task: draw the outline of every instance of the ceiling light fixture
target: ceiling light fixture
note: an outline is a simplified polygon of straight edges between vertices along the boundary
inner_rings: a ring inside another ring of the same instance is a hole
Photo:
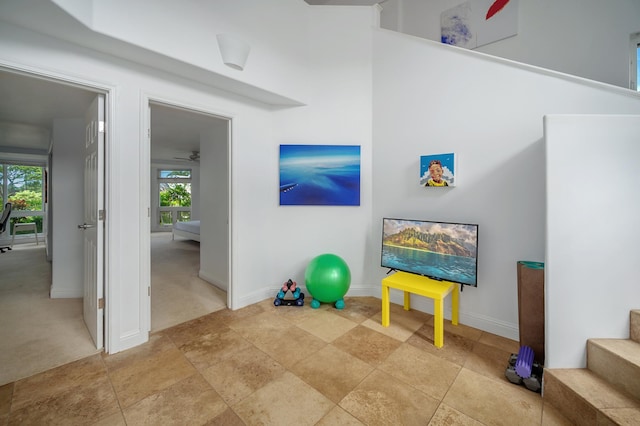
[[[245,42],[227,34],[217,34],[217,39],[219,48],[224,64],[236,70],[243,70],[250,51],[250,46]]]

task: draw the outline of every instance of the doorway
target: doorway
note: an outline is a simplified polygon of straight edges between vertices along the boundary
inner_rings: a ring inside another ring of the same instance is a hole
[[[148,163],[143,169],[149,170],[149,255],[144,257],[149,258],[150,331],[154,332],[227,307],[230,262],[229,257],[229,233],[230,225],[228,220],[230,192],[230,119],[214,114],[171,102],[148,99],[149,124]]]
[[[98,94],[106,94],[106,88],[89,87],[54,77],[0,67],[0,127],[3,138],[0,142],[0,160],[13,164],[38,164],[44,168],[43,223],[38,242],[16,238],[14,249],[4,253],[0,261],[1,274],[0,279],[0,322],[5,325],[0,335],[2,373],[0,384],[28,376],[100,351],[95,345],[85,324],[82,307],[83,299],[82,275],[83,263],[80,256],[74,256],[63,245],[77,246],[77,242],[71,240],[82,233],[74,228],[81,222],[82,206],[74,207],[74,201],[65,201],[65,192],[82,193],[83,180],[81,172],[74,176],[73,170],[82,169],[83,153],[76,147],[84,145],[84,115]],[[80,204],[83,197],[75,195],[75,199]],[[63,224],[54,219],[54,215],[58,220],[71,221]],[[66,233],[61,231],[72,226]]]

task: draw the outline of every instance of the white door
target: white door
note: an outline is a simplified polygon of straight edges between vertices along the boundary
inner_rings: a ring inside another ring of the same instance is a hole
[[[84,289],[83,309],[84,319],[97,349],[102,349],[104,342],[104,296],[103,254],[104,226],[104,161],[105,97],[101,93],[94,100],[85,114],[85,143],[84,186],[84,223],[78,227],[84,235],[84,271],[83,275]]]

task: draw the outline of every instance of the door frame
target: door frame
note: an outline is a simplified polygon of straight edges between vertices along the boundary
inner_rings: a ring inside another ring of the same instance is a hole
[[[109,188],[113,185],[112,180],[114,173],[110,170],[113,166],[112,158],[113,142],[112,136],[115,128],[115,107],[113,99],[115,99],[116,87],[100,82],[83,79],[78,77],[20,64],[14,63],[0,59],[0,71],[18,74],[28,77],[45,80],[54,83],[74,87],[98,94],[102,93],[105,97],[105,114],[106,124],[105,128],[104,153],[105,174],[104,179],[104,205],[105,211],[108,215],[113,205]],[[103,293],[105,301],[103,323],[104,342],[103,349],[105,353],[110,353],[111,348],[118,347],[117,342],[113,342],[113,325],[118,329],[118,324],[111,324],[112,319],[117,321],[117,316],[112,303],[114,289],[110,285],[110,239],[113,231],[107,216],[104,232],[103,287]]]
[[[139,210],[141,215],[140,221],[143,225],[140,229],[140,255],[141,267],[140,272],[141,296],[146,294],[147,300],[145,306],[146,312],[141,312],[142,318],[146,318],[148,332],[150,332],[151,324],[151,294],[150,235],[151,205],[150,201],[151,191],[151,137],[150,133],[151,123],[151,104],[162,105],[168,107],[192,112],[196,114],[202,114],[228,121],[227,142],[228,188],[228,221],[227,236],[228,266],[227,307],[232,310],[234,306],[233,290],[232,255],[233,236],[232,205],[232,151],[233,145],[232,140],[234,121],[234,115],[226,111],[215,110],[148,93],[141,93],[141,115],[144,119],[144,126],[141,126],[140,145],[141,149],[140,164],[140,187],[145,196],[140,198]]]

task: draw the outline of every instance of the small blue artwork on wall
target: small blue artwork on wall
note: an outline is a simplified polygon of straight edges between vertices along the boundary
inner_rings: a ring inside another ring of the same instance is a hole
[[[448,44],[468,48],[475,48],[477,44],[475,34],[472,30],[472,25],[471,21],[472,15],[472,9],[470,3],[467,2],[445,11],[441,15],[441,43]]]
[[[516,35],[518,31],[518,6],[519,0],[467,0],[467,1],[447,10],[441,12],[441,39],[442,43],[448,44],[469,49],[473,49]]]
[[[455,153],[448,153],[444,154],[430,155],[420,156],[420,185],[427,187],[453,187],[456,183],[455,174],[456,168]]]
[[[360,206],[360,146],[346,145],[280,145],[280,205],[320,205],[343,206]]]

